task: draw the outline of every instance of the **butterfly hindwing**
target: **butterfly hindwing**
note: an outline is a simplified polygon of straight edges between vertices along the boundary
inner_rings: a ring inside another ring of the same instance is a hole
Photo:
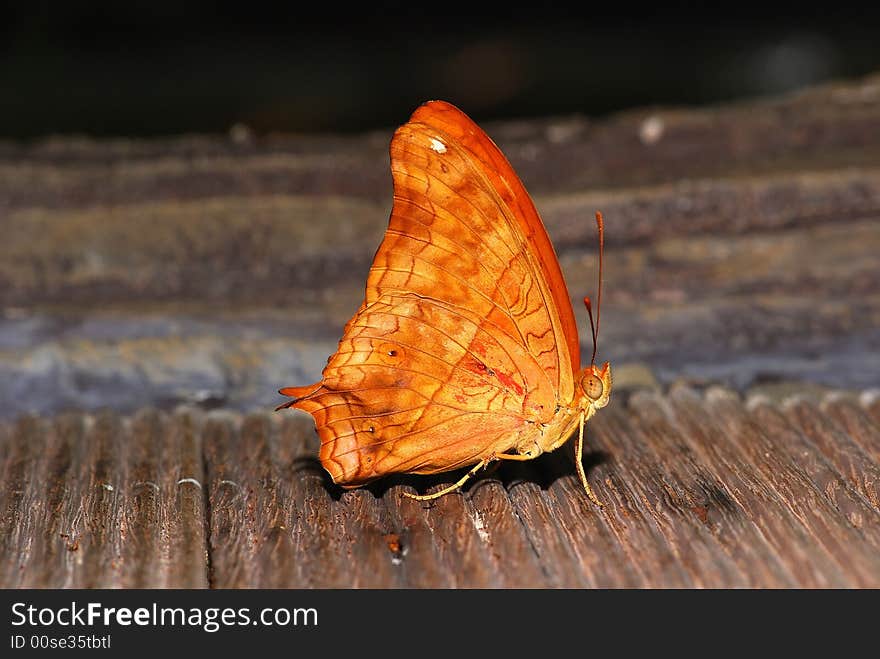
[[[336,353],[329,359],[320,387],[294,405],[313,414],[321,441],[321,460],[336,482],[355,485],[392,472],[432,473],[475,462],[492,453],[510,450],[524,421],[523,414],[527,382],[516,363],[527,356],[516,342],[485,329],[479,319],[434,301],[406,294],[385,296],[367,305],[349,324]]]

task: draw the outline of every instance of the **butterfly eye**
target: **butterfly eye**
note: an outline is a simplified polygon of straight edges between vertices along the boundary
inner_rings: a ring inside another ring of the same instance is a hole
[[[604,394],[604,384],[600,378],[593,374],[588,374],[581,380],[581,386],[588,397],[593,400],[598,400]]]

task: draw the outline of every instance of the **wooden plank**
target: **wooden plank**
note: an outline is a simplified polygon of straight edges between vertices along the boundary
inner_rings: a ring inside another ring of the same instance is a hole
[[[615,457],[615,463],[620,465],[620,486],[632,489],[631,497],[640,510],[642,519],[656,528],[659,535],[658,549],[668,556],[659,565],[674,563],[681,565],[688,580],[682,584],[672,582],[668,584],[702,587],[740,587],[752,585],[742,557],[731,551],[719,536],[720,526],[738,528],[742,526],[741,513],[732,502],[724,486],[712,470],[684,443],[684,434],[666,406],[659,405],[655,396],[645,393],[631,397],[625,409],[606,419],[603,412],[603,426],[597,423],[599,439],[606,437],[604,450]],[[637,546],[632,553],[635,558],[646,553],[644,548]],[[615,422],[610,431],[602,433],[602,427],[610,421]]]
[[[404,552],[400,566],[406,587],[415,588],[425,588],[429,587],[446,588],[454,587],[457,582],[456,578],[445,562],[438,560],[433,531],[423,511],[423,505],[403,495],[404,490],[415,493],[415,487],[398,483],[391,484],[382,496],[386,503],[393,534],[400,538]]]
[[[6,587],[16,587],[30,583],[26,573],[31,553],[33,536],[44,534],[38,521],[45,495],[41,490],[44,482],[40,478],[43,465],[39,458],[45,451],[47,432],[44,422],[32,417],[23,417],[12,427],[5,430],[2,477],[0,481],[0,560],[0,582]],[[49,494],[53,504],[58,504],[57,484]],[[55,535],[55,528],[48,528],[44,533]],[[58,544],[63,544],[63,539],[58,537]]]
[[[333,499],[316,458],[318,445],[312,422],[298,416],[287,418],[276,415],[271,426],[277,474],[277,500],[281,507],[277,513],[280,517],[279,532],[284,532],[285,538],[278,537],[280,551],[273,553],[274,573],[267,587],[326,587],[342,583],[344,576],[333,552],[328,530],[335,525],[332,512]],[[276,428],[275,421],[281,424]]]
[[[842,476],[851,488],[866,499],[876,512],[880,513],[880,467],[876,462],[877,456],[868,455],[854,436],[880,436],[880,428],[872,428],[866,432],[866,420],[854,405],[837,405],[835,411],[848,421],[854,421],[846,431],[835,424],[833,420],[837,414],[830,414],[826,411],[833,405],[826,405],[823,411],[801,399],[796,398],[786,402],[783,408],[786,415],[818,449],[831,465],[835,476],[831,479],[826,478],[825,493],[841,507],[837,490],[842,486],[836,478]],[[857,526],[877,527],[880,523],[880,517],[869,515],[865,518],[857,506],[849,505],[850,521]]]
[[[69,483],[71,495],[60,512],[60,526],[68,537],[74,561],[70,568],[70,587],[97,588],[111,587],[121,582],[123,574],[123,499],[125,491],[125,460],[123,454],[126,443],[126,430],[120,418],[110,413],[87,418],[84,436],[72,446],[76,454]]]
[[[265,517],[259,517],[258,502],[273,493],[271,479],[272,463],[267,442],[267,430],[265,425],[249,419],[245,422],[248,427],[240,426],[241,420],[222,414],[210,415],[202,430],[209,506],[210,579],[213,586],[223,588],[246,584],[261,585],[263,563],[254,560],[254,555],[264,547]],[[273,541],[283,537],[272,535]]]
[[[445,573],[450,587],[485,588],[497,587],[500,583],[497,563],[489,559],[485,541],[481,537],[481,532],[466,493],[456,492],[428,502],[421,502],[402,496],[397,501],[399,518],[413,520],[421,516],[431,539],[432,558]],[[432,480],[437,483],[426,489],[424,493],[432,493],[452,483],[461,475],[457,471],[450,474],[442,474]]]
[[[181,435],[171,431],[157,412],[146,410],[130,420],[107,414],[92,418],[70,413],[41,428],[36,420],[23,420],[15,429],[14,451],[6,461],[5,522],[4,566],[16,566],[17,573],[3,573],[2,584],[27,587],[138,587],[207,587],[203,496],[193,482],[201,480],[199,444],[180,447]]]
[[[880,580],[880,512],[876,507],[878,463],[870,449],[878,435],[868,396],[793,394],[776,401],[762,394],[750,396],[748,404],[732,391],[713,387],[704,394],[679,386],[666,395],[650,390],[623,392],[587,426],[587,462],[590,481],[605,505],[600,510],[585,497],[566,449],[481,476],[462,491],[425,504],[402,496],[404,491],[437,489],[458,476],[404,477],[345,492],[333,485],[316,460],[317,440],[310,418],[299,415],[140,411],[135,417],[64,415],[51,422],[25,416],[14,425],[0,424],[0,506],[0,583],[5,587],[375,587],[878,587]]]
[[[787,458],[785,469],[778,472],[781,478],[801,481],[781,484],[789,493],[789,505],[801,513],[806,526],[812,529],[817,541],[827,547],[829,552],[848,562],[848,572],[858,574],[865,581],[859,585],[876,584],[880,578],[880,514],[848,482],[814,444],[807,440],[804,431],[788,422],[780,410],[766,403],[759,402],[751,406],[757,424],[763,426],[767,437],[771,439],[780,456]]]
[[[782,415],[761,399],[752,400],[749,408],[737,406],[726,396],[717,396],[709,400],[711,410],[728,412],[721,417],[732,435],[739,438],[738,445],[745,458],[762,478],[781,498],[793,514],[792,522],[797,521],[808,535],[807,541],[818,550],[811,559],[814,569],[822,552],[828,559],[828,572],[816,575],[828,580],[827,585],[843,587],[875,585],[880,577],[880,553],[870,547],[874,544],[872,536],[866,537],[841,516],[833,501],[828,499],[823,486],[828,478],[834,478],[824,460],[804,442],[797,430],[785,423]],[[844,496],[840,499],[866,512],[870,511],[862,502],[850,496],[850,492],[843,490]],[[743,437],[749,437],[752,441],[743,441]]]
[[[802,587],[829,587],[851,583],[833,558],[819,548],[809,531],[793,513],[785,495],[772,486],[772,479],[765,473],[768,468],[763,462],[757,469],[747,458],[755,432],[746,425],[741,402],[728,391],[714,390],[711,396],[711,413],[707,414],[700,409],[702,401],[694,392],[680,387],[672,393],[670,413],[674,415],[678,425],[685,433],[684,438],[693,438],[688,444],[724,484],[735,505],[744,511],[751,528],[738,528],[732,525],[728,532],[738,534],[729,542],[735,542],[740,536],[748,541],[739,544],[740,552],[745,551],[748,558],[741,561],[755,582],[782,585],[796,584]],[[749,560],[752,550],[761,555],[771,554],[776,559],[768,562]],[[769,546],[769,551],[762,548],[763,542]],[[770,451],[765,451],[764,456],[771,457]]]
[[[46,430],[45,444],[44,471],[35,483],[31,483],[29,487],[47,487],[46,493],[36,492],[34,499],[34,511],[40,515],[32,530],[32,555],[23,574],[22,587],[43,587],[47,585],[70,586],[74,584],[74,571],[79,559],[79,542],[71,526],[71,513],[78,508],[73,500],[72,484],[77,480],[77,464],[81,459],[81,446],[86,439],[85,431],[88,421],[79,415],[67,414],[56,419]]]
[[[391,587],[402,584],[398,570],[389,553],[385,537],[390,531],[384,504],[366,489],[344,494],[339,502],[335,501],[315,457],[314,429],[311,421],[301,418],[286,420],[281,416],[251,415],[243,420],[239,430],[231,420],[217,421],[206,427],[206,460],[209,467],[211,507],[212,584],[216,587]]]
[[[205,588],[209,586],[206,499],[202,439],[199,431],[200,421],[197,413],[182,411],[166,419],[162,417],[161,425],[152,427],[152,441],[159,444],[162,458],[160,488],[162,495],[160,536],[167,545],[162,552],[167,558],[162,564],[161,583],[163,587],[186,588]],[[157,439],[155,432],[162,433]]]
[[[286,524],[293,542],[289,584],[300,587],[343,588],[349,585],[350,566],[337,551],[337,540],[341,525],[337,515],[339,491],[333,488],[329,478],[320,466],[317,459],[319,445],[312,420],[297,415],[284,421],[278,443],[280,464],[284,466],[285,480],[290,483],[289,499],[290,506]]]
[[[338,551],[343,552],[342,558],[348,569],[348,581],[344,586],[354,588],[399,588],[408,586],[402,566],[408,553],[406,529],[396,531],[388,510],[387,502],[367,488],[343,492],[338,503],[341,520],[341,534]]]
[[[580,568],[580,562],[572,543],[571,536],[563,526],[556,514],[553,505],[542,484],[546,482],[541,477],[534,463],[507,465],[506,470],[514,475],[508,487],[508,492],[513,506],[540,564],[544,577],[544,583],[549,587],[587,587],[590,583]],[[545,463],[547,458],[543,456],[537,459]]]
[[[848,437],[875,462],[880,462],[880,414],[872,414],[872,406],[875,412],[880,409],[876,404],[878,399],[874,394],[862,396],[860,402],[852,401],[854,397],[840,396],[829,396],[823,401],[821,409],[840,427],[845,430]]]
[[[549,586],[546,573],[533,544],[504,483],[497,478],[487,477],[476,481],[468,491],[469,512],[486,556],[498,578],[497,586],[507,588],[536,588]]]
[[[603,462],[588,470],[596,494],[606,507],[599,509],[589,500],[575,474],[573,461],[566,455],[567,447],[546,456],[542,465],[535,465],[546,469],[540,477],[545,486],[544,493],[548,509],[555,521],[563,542],[575,561],[570,571],[581,576],[586,587],[644,586],[652,583],[667,586],[682,586],[688,584],[689,578],[676,562],[659,532],[646,518],[641,503],[629,488],[628,475],[624,466],[625,461]],[[604,453],[604,446],[595,428],[601,424],[591,423],[587,433],[587,464],[597,451],[600,456],[617,455]],[[563,572],[561,586],[577,585]],[[545,562],[556,562],[556,557],[551,554],[543,558]],[[538,527],[529,531],[539,534],[543,530]],[[645,554],[636,556],[643,549]]]
[[[685,109],[645,108],[598,121],[579,116],[490,124],[486,128],[537,192],[548,195],[588,187],[624,187],[709,176],[753,174],[795,169],[841,169],[875,165],[879,163],[877,129],[880,112],[876,75],[848,82],[827,84],[772,99],[757,99],[720,107]],[[210,196],[267,196],[306,191],[319,195],[383,200],[387,193],[388,175],[375,165],[387,161],[388,131],[346,139],[338,136],[269,136],[242,144],[223,136],[211,137],[190,136],[151,140],[46,139],[22,144],[0,142],[0,196],[10,199],[10,206],[114,206],[139,200],[189,199]],[[646,122],[655,128],[645,133]]]
[[[270,410],[278,386],[314,380],[335,347],[342,327],[363,299],[364,279],[387,221],[391,195],[387,150],[391,129],[382,134],[341,137],[273,136],[243,147],[222,137],[115,143],[82,141],[0,146],[0,197],[7,237],[0,246],[0,416],[108,407],[127,414],[148,403],[168,410],[179,404]],[[880,155],[874,135],[880,134],[880,111],[874,78],[736,106],[687,110],[648,109],[595,121],[553,118],[488,126],[533,194],[559,256],[583,329],[587,323],[579,300],[593,289],[597,262],[593,211],[603,209],[607,228],[606,289],[602,349],[625,383],[629,373],[647,373],[657,382],[721,383],[740,391],[773,380],[807,381],[851,390],[877,387],[880,368],[880,259]],[[645,122],[662,128],[651,141],[639,137]]]

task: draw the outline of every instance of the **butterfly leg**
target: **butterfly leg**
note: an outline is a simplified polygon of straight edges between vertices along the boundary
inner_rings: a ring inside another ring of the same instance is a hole
[[[578,475],[585,489],[588,496],[593,503],[600,507],[605,507],[598,499],[594,493],[587,479],[582,460],[583,456],[584,432],[585,419],[583,412],[580,417],[579,432],[575,447],[575,464]]]
[[[417,495],[407,492],[403,492],[404,495],[410,498],[421,501],[433,500],[452,492],[462,486],[468,480],[476,474],[480,469],[484,467],[490,462],[492,458],[486,458],[478,463],[461,478],[456,482],[445,488],[435,493],[424,495]]]

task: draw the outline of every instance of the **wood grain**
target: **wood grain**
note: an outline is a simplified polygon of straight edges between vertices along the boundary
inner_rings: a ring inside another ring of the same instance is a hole
[[[798,390],[777,402],[759,391],[743,397],[728,389],[678,387],[666,393],[644,389],[621,399],[596,418],[588,437],[589,477],[605,507],[597,508],[584,497],[570,458],[561,450],[525,464],[506,465],[459,492],[425,505],[402,496],[402,491],[425,483],[417,478],[345,492],[333,485],[316,460],[314,432],[307,418],[260,414],[142,411],[133,417],[65,415],[45,422],[30,417],[0,427],[2,442],[2,582],[2,587],[35,587],[500,588],[644,587],[653,588],[880,588],[880,511],[876,505],[878,461],[861,447],[877,443],[878,429],[870,414],[871,397],[843,391],[817,396]],[[454,474],[432,477],[428,489],[442,487]]]
[[[5,239],[0,245],[0,415],[9,420],[22,413],[55,414],[64,409],[135,411],[147,403],[168,410],[182,404],[250,410],[279,404],[274,392],[283,384],[315,381],[337,344],[341,327],[361,305],[368,269],[389,219],[392,190],[388,151],[392,129],[362,136],[264,136],[243,144],[219,137],[134,141],[48,140],[27,144],[0,144],[0,198]],[[593,212],[604,210],[607,233],[606,284],[601,355],[616,366],[615,387],[634,381],[720,383],[741,391],[760,383],[799,380],[840,388],[880,387],[880,142],[880,85],[876,76],[841,84],[830,84],[782,97],[700,109],[645,109],[596,121],[574,116],[486,125],[534,199],[555,248],[574,304],[584,350],[590,350],[581,297],[595,293],[596,250]],[[645,124],[662,127],[657,138],[644,139]]]
[[[195,588],[207,586],[204,499],[201,489],[201,448],[187,415],[169,418],[149,409],[130,419],[108,413],[96,416],[68,414],[47,422],[25,417],[7,432],[7,453],[4,460],[3,493],[4,582],[9,587],[63,587],[86,588],[131,587],[169,587]]]

